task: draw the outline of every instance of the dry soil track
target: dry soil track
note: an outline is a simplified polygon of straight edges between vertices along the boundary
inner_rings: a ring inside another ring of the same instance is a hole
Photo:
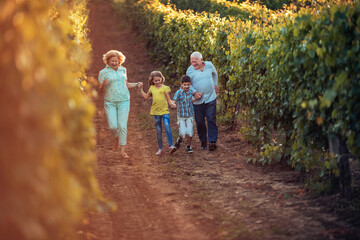
[[[173,155],[166,154],[159,158],[154,155],[157,149],[154,127],[148,115],[151,103],[143,100],[136,89],[131,89],[131,104],[128,131],[128,151],[130,159],[122,159],[119,152],[112,152],[106,121],[103,111],[103,93],[95,100],[98,112],[95,121],[97,133],[96,151],[98,158],[97,176],[101,189],[106,197],[116,203],[118,207],[117,211],[100,214],[89,214],[89,223],[84,231],[90,239],[114,240],[125,239],[157,239],[161,240],[180,239],[352,239],[358,239],[360,235],[356,229],[341,221],[323,209],[316,201],[306,198],[301,184],[297,183],[297,174],[289,169],[279,168],[263,168],[246,163],[248,146],[242,142],[237,134],[220,130],[219,147],[215,152],[201,151],[196,136],[194,143],[194,154],[187,156],[183,146]],[[150,60],[143,43],[120,16],[116,16],[111,7],[110,0],[93,0],[89,2],[90,12],[90,39],[93,47],[91,68],[89,74],[96,78],[99,71],[103,68],[102,55],[111,48],[122,51],[127,58],[123,66],[127,67],[129,82],[143,81],[147,90],[146,79],[151,71],[158,69],[158,65]],[[176,127],[172,133],[176,134]]]

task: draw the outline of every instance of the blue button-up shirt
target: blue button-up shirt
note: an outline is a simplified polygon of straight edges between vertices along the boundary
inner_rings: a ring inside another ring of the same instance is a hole
[[[218,75],[216,70],[212,62],[208,61],[204,61],[205,67],[204,65],[204,70],[195,69],[192,65],[188,68],[186,73],[191,79],[191,89],[199,92],[203,94],[202,98],[198,99],[192,103],[196,105],[204,103],[208,103],[216,99],[216,95],[215,88],[218,84],[217,79],[218,79]]]
[[[195,92],[194,90],[190,89],[188,91],[184,91],[184,90],[180,88],[175,94],[173,99],[176,101],[177,105],[178,113],[178,117],[184,118],[193,117],[194,115],[194,110],[192,102],[193,96]]]
[[[126,83],[127,79],[126,72],[126,68],[121,66],[118,67],[117,71],[110,67],[111,66],[106,65],[106,67],[99,72],[98,80],[101,84],[106,79],[108,79],[110,83],[105,86],[105,94],[104,99],[111,102],[124,101],[129,100],[130,98],[130,94]]]

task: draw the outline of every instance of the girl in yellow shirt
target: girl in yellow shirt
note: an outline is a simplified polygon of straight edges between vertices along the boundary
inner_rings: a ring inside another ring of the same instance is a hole
[[[159,149],[156,155],[161,155],[163,151],[162,130],[162,120],[163,120],[169,147],[170,154],[174,153],[177,149],[173,144],[172,134],[170,124],[170,113],[168,107],[168,103],[172,108],[176,108],[176,105],[171,101],[170,94],[170,87],[164,85],[165,78],[160,71],[152,71],[149,77],[149,89],[147,93],[144,92],[142,85],[140,87],[141,93],[145,100],[146,100],[152,97],[153,99],[150,114],[154,116],[155,126],[156,130]]]

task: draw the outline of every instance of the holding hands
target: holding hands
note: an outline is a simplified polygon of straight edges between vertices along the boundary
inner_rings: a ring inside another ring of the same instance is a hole
[[[109,80],[107,79],[105,79],[105,81],[104,79],[102,83],[100,83],[99,88],[102,89],[103,87],[108,85],[109,84]]]
[[[195,92],[194,95],[195,100],[202,98],[202,93],[199,92]]]
[[[171,108],[176,109],[177,107],[175,99],[174,101],[173,99],[170,103]]]
[[[136,84],[137,88],[142,89],[143,89],[143,82],[137,82],[137,86]]]

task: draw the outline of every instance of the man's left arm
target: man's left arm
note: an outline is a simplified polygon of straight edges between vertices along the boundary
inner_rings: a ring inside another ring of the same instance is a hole
[[[193,86],[194,85],[190,85],[190,90],[194,92],[194,95],[196,100],[201,98],[202,97],[202,93],[198,92]]]
[[[215,92],[218,93],[219,93],[218,80],[217,82],[218,78],[218,75],[216,70],[213,64],[212,65],[212,77],[214,84]]]

